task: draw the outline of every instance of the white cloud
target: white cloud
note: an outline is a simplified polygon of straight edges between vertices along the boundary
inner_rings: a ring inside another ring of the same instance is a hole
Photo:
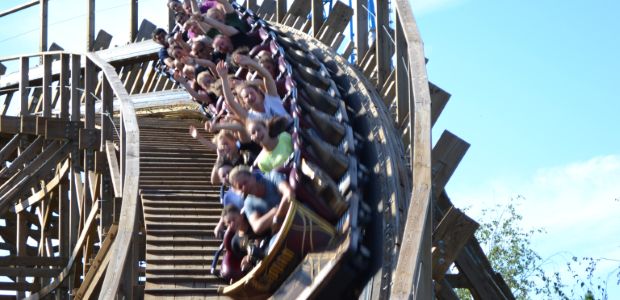
[[[609,272],[620,265],[620,199],[620,155],[609,155],[592,158],[588,160],[555,167],[540,169],[525,178],[497,178],[492,181],[472,186],[466,191],[458,191],[448,190],[449,194],[457,207],[471,207],[469,214],[475,219],[481,219],[480,210],[499,204],[506,204],[518,195],[523,195],[525,199],[518,202],[517,210],[523,217],[522,226],[526,228],[544,228],[547,233],[539,236],[533,240],[533,247],[543,258],[554,257],[549,265],[550,269],[563,267],[565,260],[573,256],[616,259],[615,262],[605,261],[600,263],[597,272],[599,276],[606,277]],[[609,283],[610,295],[620,295],[620,289],[613,278]]]
[[[444,9],[455,7],[467,0],[410,0],[410,4],[411,4],[414,15],[418,16]]]

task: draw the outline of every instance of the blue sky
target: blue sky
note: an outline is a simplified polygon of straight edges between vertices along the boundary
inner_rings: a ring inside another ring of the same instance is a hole
[[[498,204],[504,204],[521,194],[525,199],[518,202],[518,212],[524,216],[522,225],[527,228],[544,228],[548,232],[534,239],[533,247],[545,258],[551,258],[546,266],[550,270],[560,270],[566,259],[573,255],[615,259],[602,262],[597,275],[606,278],[611,269],[620,265],[620,149],[617,89],[620,84],[620,39],[618,35],[620,3],[616,1],[519,1],[461,0],[411,0],[425,46],[430,80],[451,93],[452,97],[434,129],[434,139],[446,128],[472,144],[446,189],[457,207],[469,207],[474,218],[480,217],[480,210]],[[620,289],[610,276],[610,299],[620,299]]]
[[[452,97],[434,129],[434,137],[438,138],[445,128],[473,144],[446,188],[457,207],[469,207],[470,214],[476,219],[483,208],[507,202],[518,195],[524,196],[517,209],[524,216],[523,227],[544,227],[548,233],[534,240],[534,247],[544,257],[553,257],[548,268],[560,268],[564,258],[574,255],[602,257],[620,260],[620,200],[620,156],[619,121],[620,103],[617,99],[617,88],[620,84],[620,39],[618,33],[620,26],[620,2],[608,0],[577,1],[412,0],[414,11],[425,45],[430,80],[451,93]],[[81,51],[85,48],[86,1],[66,0],[50,0],[50,44],[53,40],[70,51]],[[0,19],[0,57],[38,51],[38,6]],[[103,28],[114,36],[113,45],[125,44],[127,40],[128,0],[97,1],[97,30]],[[147,18],[160,26],[165,25],[167,14],[163,0],[140,0],[140,19]],[[2,0],[0,11],[22,4],[26,0]],[[603,278],[619,262],[612,262],[599,268]],[[611,299],[620,298],[620,287],[610,284]]]

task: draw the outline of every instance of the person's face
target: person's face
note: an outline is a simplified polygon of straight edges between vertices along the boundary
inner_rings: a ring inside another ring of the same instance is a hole
[[[232,181],[232,185],[236,190],[240,191],[245,195],[252,194],[255,188],[256,182],[253,176],[244,173],[242,174],[238,174]]]
[[[163,45],[166,44],[166,34],[162,32],[163,33],[159,33],[161,34],[156,35],[154,40],[159,44]]]
[[[173,11],[178,12],[182,12],[183,10],[182,4],[179,2],[174,1],[170,1],[169,3],[168,1],[168,8]]]
[[[192,68],[184,67],[183,69],[183,73],[185,77],[189,80],[193,80],[195,78],[194,69]]]
[[[267,130],[263,124],[259,122],[249,122],[247,128],[247,129],[250,134],[251,140],[255,142],[255,143],[262,144],[262,143],[264,139],[267,135]]]
[[[218,35],[213,42],[213,45],[214,49],[221,53],[228,53],[232,52],[233,49],[232,44],[229,38],[225,37],[226,36]]]
[[[201,58],[208,58],[209,56],[209,49],[202,43],[195,43],[192,45],[192,49],[191,54],[194,56]]]
[[[228,212],[224,217],[224,222],[227,227],[232,226],[239,226],[240,222],[242,221],[242,217],[240,213],[234,212]]]
[[[217,146],[219,151],[228,157],[231,157],[233,152],[237,149],[236,148],[235,141],[227,137],[223,136],[218,139],[218,144]]]
[[[213,8],[209,10],[208,16],[220,22],[224,23],[225,19],[225,17],[224,12],[219,9],[215,8]]]
[[[255,88],[251,87],[245,87],[240,91],[240,95],[239,95],[243,102],[246,106],[247,107],[251,108],[256,111],[262,111],[265,109],[260,107],[264,106],[263,105],[263,99],[261,95]]]

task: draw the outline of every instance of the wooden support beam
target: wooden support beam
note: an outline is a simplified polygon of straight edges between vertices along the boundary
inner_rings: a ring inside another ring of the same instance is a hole
[[[99,30],[93,44],[93,51],[98,51],[106,49],[110,46],[113,37],[110,34],[103,30]]]
[[[19,90],[20,100],[21,98],[20,107],[20,113],[22,116],[28,114],[28,98],[29,92],[28,88],[29,82],[28,84],[29,61],[29,57],[20,57],[20,73]]]
[[[18,147],[22,137],[20,134],[15,134],[9,141],[8,143],[3,146],[0,150],[0,163],[1,163],[11,158],[16,151]],[[2,129],[2,122],[0,122],[0,131],[4,131]]]
[[[19,170],[23,168],[26,164],[30,162],[41,152],[44,140],[44,137],[39,136],[31,143],[28,146],[25,150],[21,152],[19,156],[12,161],[11,165],[4,168],[0,171],[0,178],[9,178]]]
[[[350,21],[353,14],[353,9],[342,2],[337,1],[330,13],[327,19],[320,30],[317,36],[325,45],[331,46],[335,38],[345,30]]]
[[[432,162],[433,194],[438,195],[441,193],[460,162],[466,153],[470,145],[466,142],[450,132],[446,130],[442,134],[432,151]]]
[[[368,0],[356,0],[355,3],[355,43],[357,49],[356,54],[356,62],[359,65],[360,60],[363,58],[368,50]]]
[[[87,238],[93,228],[93,225],[96,224],[95,220],[98,213],[98,209],[92,209],[89,213],[87,218],[84,223],[84,227],[80,233],[79,239],[76,242],[71,255],[66,266],[58,276],[56,276],[53,282],[39,290],[38,292],[31,295],[31,299],[42,299],[61,284],[72,273],[73,265],[78,257],[82,254],[82,249]]]
[[[105,150],[107,155],[107,159],[109,166],[110,173],[112,178],[112,183],[115,197],[122,197],[122,189],[120,175],[120,170],[117,159],[115,147],[112,141],[107,140],[105,143]]]
[[[459,300],[459,298],[455,291],[453,289],[454,287],[450,284],[448,280],[444,279],[435,283],[435,295],[438,300]],[[454,276],[453,274],[449,274],[445,276]]]
[[[44,73],[42,82],[43,98],[43,117],[47,118],[51,117],[51,112],[52,108],[51,104],[52,100],[51,98],[52,70],[52,63],[53,57],[50,55],[43,55],[43,59]],[[41,0],[42,2],[46,2],[46,0]]]
[[[88,52],[93,51],[94,47],[95,27],[95,0],[87,0],[87,19],[86,32],[87,36],[86,37],[87,44],[86,45],[86,51]]]
[[[283,21],[286,14],[287,6],[287,1],[285,0],[276,0],[276,21],[280,23]]]
[[[396,123],[401,127],[410,111],[413,111],[413,108],[408,105],[413,102],[410,100],[411,94],[410,92],[412,88],[410,79],[408,75],[409,65],[409,61],[407,53],[407,41],[404,34],[404,29],[400,20],[398,13],[396,15],[396,28],[395,32],[396,48],[395,68],[396,82]]]
[[[376,14],[375,23],[376,25],[375,32],[377,46],[376,49],[377,71],[377,82],[384,82],[390,73],[392,55],[390,51],[392,42],[389,36],[389,2],[387,1],[375,0],[375,7]]]
[[[75,122],[80,121],[80,107],[81,103],[80,98],[79,86],[81,74],[80,57],[81,56],[72,54],[70,59],[71,77],[70,95],[71,105],[71,113],[70,120]]]
[[[61,62],[61,69],[59,82],[60,104],[60,118],[64,120],[69,120],[69,112],[70,90],[69,84],[70,72],[70,54],[62,54],[60,58]]]
[[[129,33],[129,41],[133,41],[136,39],[138,23],[138,1],[136,0],[129,0],[130,4],[130,8]]]
[[[323,25],[324,20],[323,19],[323,1],[321,0],[311,0],[311,10],[312,34],[315,38],[319,36],[319,32],[321,28]],[[341,2],[336,2],[339,3]]]
[[[91,299],[95,289],[98,285],[108,265],[111,258],[110,252],[109,250],[116,236],[118,225],[112,225],[98,252],[91,265],[91,267],[85,277],[79,289],[75,294],[75,299]]]
[[[452,288],[464,288],[469,289],[471,286],[471,282],[470,284],[466,277],[461,274],[446,274],[444,280],[447,281]]]
[[[465,214],[452,206],[444,216],[433,233],[433,246],[432,251],[433,279],[437,281],[441,280],[465,245],[473,236],[479,225]]]
[[[429,87],[431,99],[431,122],[433,126],[439,117],[444,108],[448,101],[451,95],[439,87],[429,81]]]
[[[18,203],[13,207],[11,209],[12,212],[19,213],[23,211],[29,207],[43,200],[46,195],[51,191],[58,186],[67,173],[69,165],[69,160],[66,160],[57,171],[56,175],[52,179],[47,182],[43,188],[29,197],[25,200]]]
[[[36,5],[40,3],[40,0],[33,0],[31,1],[30,1],[12,8],[8,9],[4,11],[0,12],[0,17],[4,17],[5,16],[19,11]]]
[[[40,52],[44,52],[47,51],[48,39],[48,0],[40,0],[40,39],[39,48]]]

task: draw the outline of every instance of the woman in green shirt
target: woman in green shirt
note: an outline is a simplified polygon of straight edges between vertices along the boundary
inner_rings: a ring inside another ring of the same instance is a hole
[[[283,166],[293,152],[292,136],[284,130],[289,126],[289,120],[284,117],[276,117],[265,121],[261,119],[253,120],[248,119],[246,122],[246,129],[253,141],[261,145],[262,150],[257,157],[254,162],[263,173],[267,173],[274,169]]]

